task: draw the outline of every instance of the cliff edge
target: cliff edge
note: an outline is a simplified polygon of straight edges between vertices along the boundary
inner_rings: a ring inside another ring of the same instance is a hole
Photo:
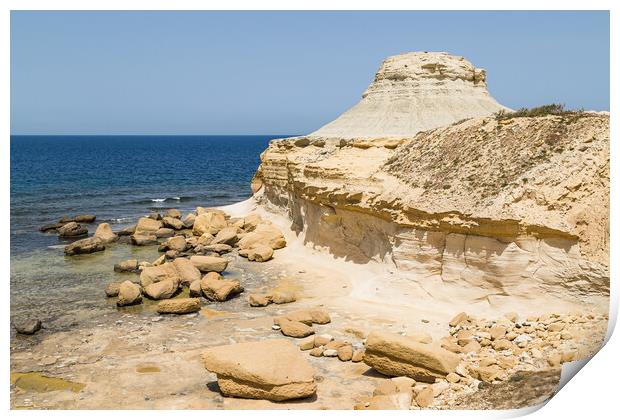
[[[483,72],[477,73],[472,65],[457,56],[433,55],[454,66],[443,69],[445,80],[403,64],[421,60],[423,53],[412,53],[387,59],[359,106],[375,94],[384,103],[410,100],[411,110],[423,101],[450,101],[455,109],[468,109],[472,103],[485,104],[471,109],[472,117],[462,121],[462,114],[445,114],[442,106],[430,107],[420,121],[412,114],[398,125],[418,134],[390,136],[383,129],[376,137],[351,135],[356,132],[373,133],[363,124],[337,136],[348,128],[339,121],[348,114],[357,115],[355,108],[309,136],[274,140],[261,156],[261,163],[252,185],[257,200],[266,210],[286,215],[306,244],[359,264],[374,261],[388,264],[423,288],[430,296],[457,296],[461,301],[494,305],[514,297],[527,299],[551,294],[555,298],[575,302],[605,304],[609,291],[609,115],[594,113],[572,113],[534,117],[497,118],[492,112],[502,109],[485,91]],[[375,121],[385,121],[389,108],[381,107]],[[408,87],[402,89],[382,88],[383,84],[395,85],[402,82]],[[447,124],[420,131],[443,120]],[[407,67],[406,77],[398,71]]]

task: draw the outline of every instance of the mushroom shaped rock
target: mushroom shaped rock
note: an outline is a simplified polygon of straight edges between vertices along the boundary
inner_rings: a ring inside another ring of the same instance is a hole
[[[295,345],[285,339],[257,341],[214,347],[207,350],[203,355],[203,361],[206,369],[217,374],[218,384],[223,395],[237,397],[278,401],[310,397],[315,394],[317,388],[314,379],[314,370]]]

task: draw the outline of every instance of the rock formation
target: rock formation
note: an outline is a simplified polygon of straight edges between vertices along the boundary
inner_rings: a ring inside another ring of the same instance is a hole
[[[450,55],[446,53],[412,52],[387,58],[382,64],[374,80],[362,96],[362,100],[349,110],[310,135],[316,137],[356,138],[363,137],[371,138],[412,136],[419,132],[443,126],[465,118],[485,116],[506,108],[495,101],[489,94],[486,87],[486,70],[477,68],[464,58]]]
[[[255,198],[267,211],[286,215],[308,246],[323,249],[338,257],[360,263],[371,261],[386,262],[435,298],[495,306],[510,298],[521,298],[533,305],[551,298],[583,304],[607,305],[609,290],[609,115],[588,112],[534,117],[500,118],[492,114],[503,108],[486,93],[483,73],[461,58],[442,54],[412,53],[387,59],[361,103],[326,126],[308,136],[274,140],[261,156],[261,164],[252,182]],[[400,109],[419,108],[417,104],[437,100],[419,112],[406,113],[389,108],[385,103],[409,103]],[[400,122],[382,124],[388,111]],[[451,113],[447,109],[472,111]]]

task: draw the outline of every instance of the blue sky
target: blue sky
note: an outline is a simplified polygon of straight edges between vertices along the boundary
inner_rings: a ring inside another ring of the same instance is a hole
[[[11,12],[11,134],[304,134],[322,126],[356,103],[386,56],[409,51],[445,51],[466,57],[477,66],[487,69],[489,90],[498,101],[512,108],[529,107],[558,101],[572,108],[609,110],[609,14],[604,12],[210,12]]]

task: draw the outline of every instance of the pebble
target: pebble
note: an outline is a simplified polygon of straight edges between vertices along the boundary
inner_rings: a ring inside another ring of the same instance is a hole
[[[274,324],[271,328],[276,331],[280,330],[282,328],[278,325]]]

